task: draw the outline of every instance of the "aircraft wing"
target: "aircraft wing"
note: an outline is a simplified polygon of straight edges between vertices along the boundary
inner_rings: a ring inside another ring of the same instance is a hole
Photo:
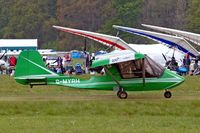
[[[101,55],[95,57],[95,59],[92,63],[92,66],[91,67],[93,68],[101,66],[103,66],[107,65],[114,64],[127,61],[139,59],[143,58],[146,56],[143,54],[139,53],[128,50],[123,50],[121,51],[114,51],[110,53]]]
[[[55,28],[62,31],[76,35],[86,37],[93,40],[101,43],[107,46],[113,47],[113,48],[121,50],[125,50],[127,49],[135,51],[136,50],[134,50],[130,47],[129,47],[127,43],[118,37],[114,36],[107,35],[93,32],[81,30],[69,28],[58,26],[52,26]]]
[[[181,36],[188,40],[189,40],[194,43],[200,46],[200,34],[198,34],[190,32],[183,31],[169,28],[167,28],[156,26],[144,24],[142,24],[142,26],[153,29],[154,30],[155,30],[167,33],[172,34],[179,36]]]
[[[139,35],[145,37],[146,37],[153,40],[163,44],[163,43],[169,47],[174,47],[181,51],[185,53],[187,53],[191,56],[195,58],[195,57],[199,56],[199,54],[197,50],[187,42],[184,38],[160,33],[149,31],[133,28],[118,26],[114,25],[113,27],[119,30],[121,30],[125,32],[130,32],[128,33]]]

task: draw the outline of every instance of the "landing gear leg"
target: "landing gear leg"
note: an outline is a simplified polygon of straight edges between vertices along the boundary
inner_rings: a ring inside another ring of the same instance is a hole
[[[117,84],[119,88],[118,89],[117,96],[121,99],[126,99],[128,95],[121,86],[120,83],[112,74],[108,69],[106,66],[104,68],[107,74],[108,73],[111,77]]]
[[[124,88],[120,87],[119,88],[119,89],[117,93],[117,96],[121,99],[126,99],[128,96],[127,92],[122,89]]]
[[[172,94],[170,91],[166,90],[164,94],[164,97],[167,98],[171,98]]]

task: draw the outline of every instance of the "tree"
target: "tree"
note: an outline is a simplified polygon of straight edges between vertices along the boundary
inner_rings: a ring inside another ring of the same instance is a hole
[[[2,26],[1,33],[3,33],[3,38],[19,38],[17,39],[24,38],[37,38],[39,41],[39,46],[43,47],[44,44],[49,42],[50,41],[55,41],[57,37],[56,33],[54,32],[52,28],[52,24],[55,24],[57,20],[56,19],[54,5],[55,7],[56,1],[54,0],[45,0],[41,1],[31,0],[28,1],[24,0],[18,0],[16,1],[10,5],[9,11],[7,13],[8,16],[5,18],[9,18],[8,19],[6,24]],[[5,10],[4,8],[1,10]]]
[[[142,11],[141,9],[142,9],[144,2],[143,0],[132,0],[134,1],[126,0],[112,0],[111,7],[109,8],[113,9],[112,12],[113,12],[112,14],[113,16],[108,20],[107,20],[105,24],[101,30],[102,31],[105,33],[110,34],[115,34],[118,32],[112,28],[112,25],[119,25],[131,27],[138,27],[139,25],[139,21],[140,15]],[[140,41],[136,41],[134,40],[139,40],[140,38],[136,36],[131,35],[126,33],[120,32],[120,37],[129,42],[133,42],[137,43]]]
[[[109,2],[110,1],[104,0],[75,0],[77,1],[71,0],[58,0],[57,3],[57,11],[59,23],[63,26],[80,29],[84,30],[95,31],[99,30],[108,17],[106,16],[104,10],[105,8]],[[83,48],[84,44],[84,38],[74,36],[67,33],[59,32],[59,38],[60,42],[59,44],[60,46],[64,46],[64,49],[69,50],[77,49],[81,50]],[[87,46],[92,47],[92,44]]]
[[[191,0],[190,4],[189,5],[189,9],[187,13],[187,27],[189,31],[197,33],[200,33],[200,7],[199,9],[200,5],[200,1],[198,0]]]

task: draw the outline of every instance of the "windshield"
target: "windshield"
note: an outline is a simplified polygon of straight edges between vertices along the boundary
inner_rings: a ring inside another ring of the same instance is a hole
[[[150,57],[146,56],[145,57],[145,69],[146,67],[145,71],[150,74],[156,77],[160,77],[162,74],[165,68],[163,67],[159,64],[152,60]],[[145,76],[148,77],[148,75]]]

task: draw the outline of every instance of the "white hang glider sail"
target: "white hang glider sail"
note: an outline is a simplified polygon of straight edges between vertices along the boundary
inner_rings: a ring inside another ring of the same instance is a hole
[[[143,36],[158,42],[166,45],[171,48],[175,48],[181,51],[182,52],[186,53],[195,58],[195,57],[199,56],[199,54],[197,50],[186,41],[183,37],[179,37],[166,34],[159,33],[150,31],[144,30],[133,28],[126,27],[113,25],[113,27],[117,29],[125,32],[129,32],[129,33],[138,35]]]
[[[155,30],[163,32],[170,34],[171,34],[183,37],[188,40],[189,40],[194,43],[200,46],[200,34],[198,34],[190,32],[183,31],[169,28],[167,28],[156,26],[144,24],[142,24],[142,26]]]
[[[55,28],[62,31],[76,35],[85,37],[101,43],[107,46],[109,46],[115,49],[124,50],[130,50],[135,51],[135,50],[128,46],[128,44],[124,41],[118,37],[102,34],[88,31],[81,30],[70,28],[63,27],[59,26],[52,26]]]
[[[158,63],[163,66],[167,65],[166,64],[166,59],[167,61],[171,60],[172,56],[174,56],[175,57],[177,62],[180,65],[178,66],[182,65],[182,60],[184,56],[184,54],[178,50],[176,50],[176,48],[174,53],[174,49],[170,49],[166,46],[162,44],[130,44],[128,45],[136,50],[136,51],[147,55],[153,59]],[[165,58],[163,58],[163,53],[165,56]]]

